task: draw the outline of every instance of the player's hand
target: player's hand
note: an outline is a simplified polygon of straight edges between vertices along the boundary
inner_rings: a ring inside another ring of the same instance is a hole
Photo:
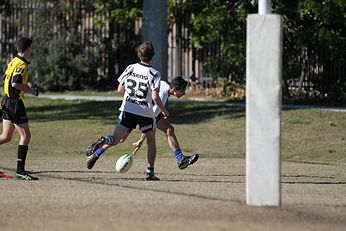
[[[134,143],[133,142],[133,147],[134,149],[133,154],[135,154],[141,147],[143,143],[144,142],[140,140],[138,141]]]
[[[39,95],[39,90],[36,88],[32,88],[32,95],[37,96]]]
[[[162,111],[162,113],[164,117],[164,119],[167,119],[169,116],[169,112],[167,110],[163,110],[165,111]]]

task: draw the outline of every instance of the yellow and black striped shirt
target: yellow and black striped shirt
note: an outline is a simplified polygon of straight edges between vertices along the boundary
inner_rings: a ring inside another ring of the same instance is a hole
[[[24,58],[19,56],[15,56],[9,63],[7,67],[7,69],[4,76],[4,94],[9,97],[17,99],[23,99],[24,97],[24,92],[16,89],[12,87],[12,83],[20,83],[26,85],[28,82],[29,77],[28,72],[28,66],[29,62]]]

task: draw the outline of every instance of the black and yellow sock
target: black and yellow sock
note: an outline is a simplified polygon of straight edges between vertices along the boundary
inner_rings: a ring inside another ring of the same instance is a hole
[[[25,163],[28,150],[28,146],[24,145],[19,145],[18,148],[18,152],[17,165],[17,169],[16,173],[23,173],[25,170]]]

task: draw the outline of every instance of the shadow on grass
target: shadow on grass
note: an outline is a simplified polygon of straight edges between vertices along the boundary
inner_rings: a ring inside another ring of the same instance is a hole
[[[82,119],[92,119],[105,121],[109,120],[113,121],[119,114],[120,101],[111,101],[105,102],[85,101],[44,100],[36,103],[32,101],[27,107],[27,111],[30,121],[37,121],[41,122],[52,121]],[[223,104],[209,104],[196,102],[192,103],[185,103],[169,102],[168,109],[170,113],[170,121],[175,124],[192,124],[201,122],[221,116],[230,119],[240,118],[245,116],[245,108],[227,107]]]
[[[245,109],[243,108],[227,107],[223,104],[215,104],[193,103],[186,104],[176,103],[171,103],[168,108],[168,110],[170,113],[170,121],[175,124],[192,124],[206,121],[212,119],[216,117],[223,117],[229,119],[235,119],[245,117]]]
[[[65,120],[96,119],[105,120],[112,119],[114,122],[114,118],[118,115],[118,109],[122,102],[104,102],[82,101],[66,101],[56,100],[58,101],[51,100],[49,105],[36,105],[34,104],[27,107],[27,111],[30,121],[38,121],[42,122],[51,121]]]

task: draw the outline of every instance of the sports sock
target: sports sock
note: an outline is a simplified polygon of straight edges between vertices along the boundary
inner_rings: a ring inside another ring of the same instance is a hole
[[[148,175],[154,175],[154,168],[150,167],[147,167],[146,172]]]
[[[110,145],[112,145],[114,142],[114,137],[110,135],[108,136],[103,137],[105,138],[105,139],[104,143]]]
[[[100,148],[96,150],[95,154],[97,155],[95,156],[99,156],[106,150],[102,147],[100,147]]]
[[[16,173],[21,173],[25,172],[25,164],[28,148],[28,146],[24,145],[19,145],[18,148],[18,153],[17,164],[17,168]]]
[[[178,163],[179,162],[183,159],[183,154],[181,150],[180,149],[176,149],[173,153],[173,154],[175,157]]]

